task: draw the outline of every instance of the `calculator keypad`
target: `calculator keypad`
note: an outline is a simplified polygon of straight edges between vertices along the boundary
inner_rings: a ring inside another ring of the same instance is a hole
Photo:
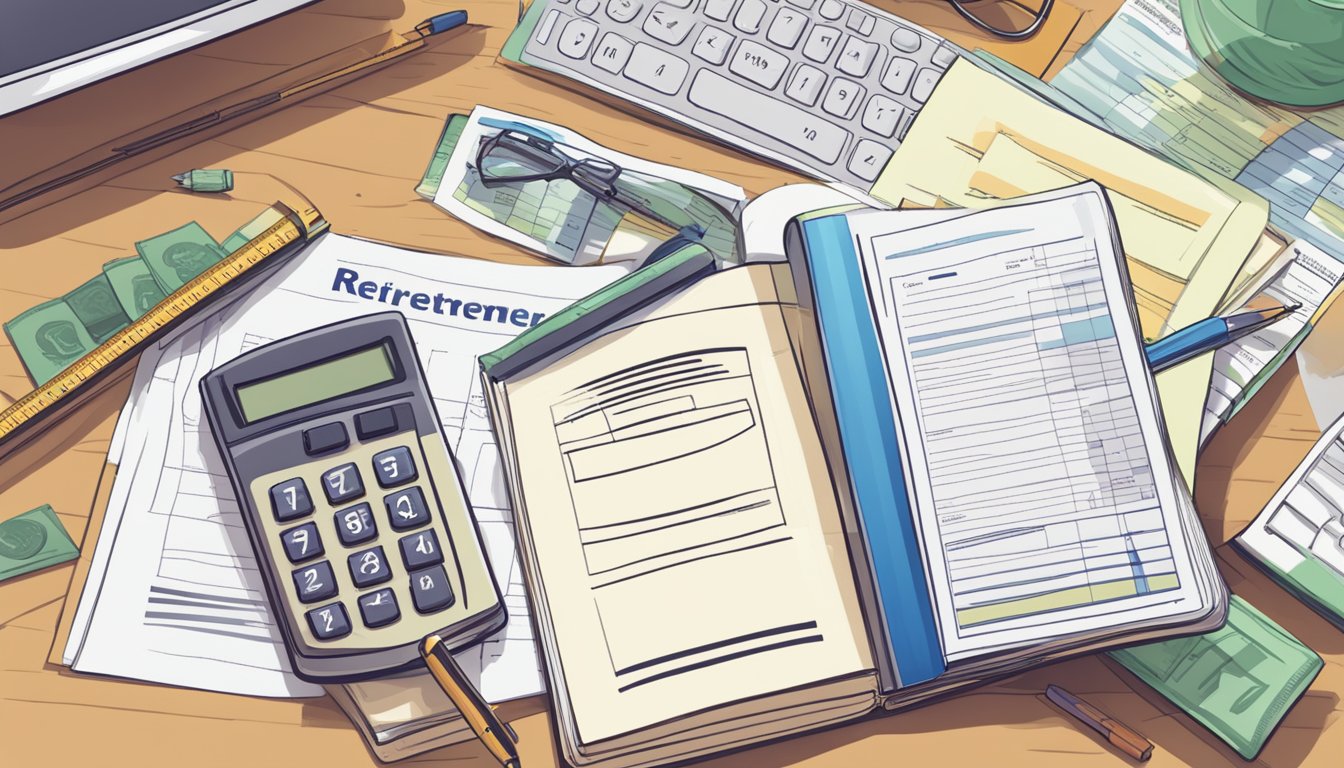
[[[286,554],[290,562],[297,564],[324,555],[324,549],[316,525],[310,522],[284,531],[281,536]]]
[[[401,446],[375,454],[373,462],[379,485],[383,488],[390,488],[397,487],[416,480],[418,476],[418,472],[408,447]]]
[[[413,529],[429,522],[430,517],[423,493],[419,487],[412,487],[383,497],[391,528],[400,531]]]
[[[307,567],[293,571],[292,575],[299,599],[302,603],[312,603],[331,598],[337,594],[338,589],[334,575],[329,562],[324,560]]]
[[[455,597],[443,566],[439,565],[410,573],[412,600],[417,611],[421,613],[431,613],[449,607],[454,602]]]
[[[365,492],[361,476],[356,465],[351,462],[326,471],[322,476],[323,489],[329,502],[333,504],[337,504],[363,496]]]
[[[347,559],[351,577],[356,586],[361,589],[388,581],[392,576],[382,546],[377,546],[349,555]]]
[[[306,615],[311,628],[316,637],[323,640],[333,640],[348,635],[351,631],[351,627],[347,613],[343,605],[339,601],[325,606],[308,611]]]
[[[361,595],[358,600],[361,617],[365,626],[372,628],[382,627],[396,622],[400,617],[400,611],[395,594],[392,589],[385,588]]]
[[[315,606],[303,614],[314,638],[321,641],[338,640],[354,633],[354,612],[364,627],[372,630],[399,623],[407,593],[415,612],[424,615],[446,610],[456,603],[456,594],[446,568],[442,547],[450,544],[434,521],[413,448],[394,444],[356,462],[343,460],[338,453],[319,475],[330,518],[307,520],[277,532],[286,557],[296,567],[290,572],[299,601]],[[312,514],[315,506],[303,479],[294,477],[270,488],[271,502],[277,521],[294,521]],[[372,472],[378,488],[389,490],[381,499],[385,520],[375,510],[376,500],[359,500],[366,495],[364,473]],[[361,439],[374,432],[381,432],[386,426],[371,416],[361,428],[358,421],[355,428]],[[344,555],[350,581],[338,581],[332,566]],[[381,529],[398,533],[379,539]],[[329,519],[335,533],[324,527]]]
[[[269,493],[272,508],[275,518],[279,522],[285,522],[303,517],[311,513],[314,507],[306,485],[301,478],[294,478],[278,484],[270,488]]]
[[[409,572],[444,562],[438,543],[437,533],[431,529],[407,536],[399,540],[399,545],[403,562]]]
[[[335,513],[335,524],[340,542],[346,546],[354,546],[374,539],[377,535],[377,528],[370,505],[366,503],[362,503]]]

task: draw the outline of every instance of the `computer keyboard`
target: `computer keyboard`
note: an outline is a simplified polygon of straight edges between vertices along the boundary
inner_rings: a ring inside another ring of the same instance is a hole
[[[866,4],[836,0],[535,0],[504,52],[508,58],[580,81],[660,113],[728,144],[823,179],[841,181],[869,191],[942,75],[962,51],[938,36]]]

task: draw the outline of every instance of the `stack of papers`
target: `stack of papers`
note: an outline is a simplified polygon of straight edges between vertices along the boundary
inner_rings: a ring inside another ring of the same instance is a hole
[[[292,672],[226,472],[202,414],[198,382],[209,371],[253,347],[321,325],[390,308],[391,291],[364,298],[350,286],[364,282],[549,315],[624,273],[619,267],[570,268],[510,266],[423,253],[328,234],[244,295],[216,308],[142,353],[129,399],[116,428],[107,460],[118,467],[106,515],[62,660],[74,670],[232,693],[279,697],[321,696],[323,688],[298,679]],[[535,694],[543,690],[521,576],[516,563],[513,524],[494,442],[480,392],[476,355],[495,349],[523,329],[515,325],[403,305],[397,307],[406,314],[449,446],[453,449],[509,612],[508,623],[498,634],[456,656],[488,700],[497,701]]]

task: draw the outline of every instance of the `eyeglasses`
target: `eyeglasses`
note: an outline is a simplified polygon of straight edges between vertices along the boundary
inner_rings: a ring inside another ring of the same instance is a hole
[[[981,13],[972,12],[967,6],[980,3],[965,2],[961,0],[947,0],[956,12],[975,26],[998,37],[1011,40],[1021,40],[1029,38],[1036,34],[1040,29],[1052,10],[1054,0],[1042,0],[1039,11],[1014,0],[1008,0],[985,7]],[[1031,21],[1023,20],[1024,15]]]
[[[554,142],[523,131],[505,129],[481,143],[477,157],[477,168],[482,184],[489,187],[538,181],[568,180],[601,201],[627,208],[696,240],[728,263],[737,263],[737,224],[734,216],[720,204],[697,191],[675,182],[626,170],[604,158],[589,156],[578,157],[573,147],[567,152]]]

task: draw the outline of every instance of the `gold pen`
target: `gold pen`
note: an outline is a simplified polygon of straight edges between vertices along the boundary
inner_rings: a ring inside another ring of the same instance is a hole
[[[517,736],[507,724],[500,721],[493,708],[481,695],[467,678],[438,635],[431,635],[421,640],[420,651],[429,669],[436,681],[457,707],[470,727],[491,753],[506,768],[521,768],[516,746]]]

